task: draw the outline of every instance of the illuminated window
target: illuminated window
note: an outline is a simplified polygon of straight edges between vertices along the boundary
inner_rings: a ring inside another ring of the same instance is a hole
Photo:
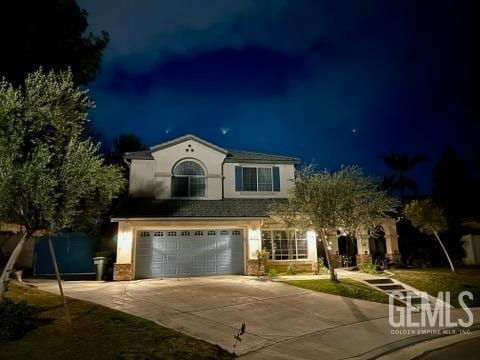
[[[214,236],[212,235],[216,235],[216,231],[212,230],[209,230],[207,233],[207,235]]]
[[[274,260],[289,260],[306,259],[308,255],[307,252],[307,242],[305,234],[291,230],[264,230],[262,233],[262,249],[266,249],[269,254],[269,259]]]

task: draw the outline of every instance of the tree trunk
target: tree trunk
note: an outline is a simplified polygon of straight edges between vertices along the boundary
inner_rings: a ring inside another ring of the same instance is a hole
[[[327,237],[324,231],[320,231],[322,243],[325,251],[327,262],[328,267],[330,271],[330,280],[333,282],[337,282],[337,276],[334,268],[331,261],[330,256],[329,249],[328,251]]]
[[[438,234],[437,232],[434,232],[434,234],[441,246],[447,258],[451,268],[452,272],[455,273],[455,269],[452,262],[450,257]]]
[[[63,288],[61,282],[60,274],[59,272],[55,254],[52,242],[51,237],[48,237],[48,241],[49,249],[52,260],[53,265],[57,280],[63,305],[64,307],[66,318],[69,323],[71,322],[70,314],[66,299],[64,295]]]
[[[0,280],[0,301],[2,301],[12,272],[16,262],[23,248],[25,243],[29,237],[29,232],[24,232],[20,240],[11,254],[3,271]]]

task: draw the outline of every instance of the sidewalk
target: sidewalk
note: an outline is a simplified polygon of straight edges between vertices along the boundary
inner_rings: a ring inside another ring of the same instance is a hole
[[[381,318],[327,329],[272,345],[242,356],[241,359],[250,360],[297,359],[301,360],[310,359],[343,359],[347,358],[358,359],[373,359],[382,357],[404,349],[399,358],[389,357],[384,357],[385,360],[394,360],[399,359],[406,360],[413,357],[402,357],[410,346],[434,339],[447,339],[451,336],[444,337],[437,335],[399,334],[392,334],[392,329],[387,318]],[[474,324],[471,329],[480,328],[480,308],[473,309],[474,317]],[[461,341],[469,339],[478,333],[472,331],[472,334],[455,335],[455,340]],[[452,320],[462,316],[464,310],[456,309],[452,311]],[[425,343],[425,349],[432,349],[433,343]],[[421,314],[415,314],[418,318]]]

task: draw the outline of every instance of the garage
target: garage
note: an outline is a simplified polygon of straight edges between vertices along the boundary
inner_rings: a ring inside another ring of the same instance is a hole
[[[238,229],[193,229],[191,230],[139,230],[136,235],[135,264],[135,279],[145,278],[214,275],[229,274],[244,274],[244,258],[243,231]]]

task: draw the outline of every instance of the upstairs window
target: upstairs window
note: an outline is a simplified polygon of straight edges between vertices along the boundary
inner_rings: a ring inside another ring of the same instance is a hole
[[[265,192],[280,191],[279,167],[248,167],[236,166],[235,171],[235,187],[236,191],[255,192]]]
[[[204,197],[205,195],[206,179],[204,170],[199,164],[193,161],[186,161],[179,164],[174,168],[172,176],[172,197]]]

